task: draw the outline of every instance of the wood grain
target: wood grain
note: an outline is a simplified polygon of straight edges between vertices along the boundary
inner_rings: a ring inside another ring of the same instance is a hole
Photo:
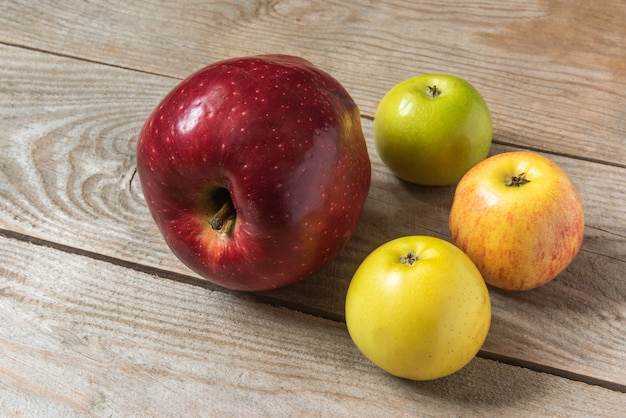
[[[246,298],[177,283],[88,258],[0,237],[0,350],[0,414],[4,416],[378,416],[450,416],[617,416],[622,410],[625,394],[479,358],[452,376],[432,382],[412,382],[394,378],[375,368],[356,351],[343,324],[253,302]]]
[[[626,197],[623,191],[626,165],[626,9],[622,1],[589,2],[574,0],[399,1],[199,0],[127,2],[105,1],[0,1],[0,416],[316,416],[620,416],[626,399]],[[144,120],[159,100],[187,74],[213,61],[234,56],[278,52],[303,56],[339,79],[359,104],[373,167],[372,186],[359,228],[351,242],[328,268],[300,284],[272,292],[249,294],[220,291],[189,271],[169,252],[149,215],[134,171],[136,138]],[[480,355],[458,374],[433,382],[409,382],[388,376],[366,361],[353,346],[343,324],[343,303],[349,280],[361,260],[379,244],[402,235],[427,234],[448,239],[447,220],[454,189],[411,186],[392,176],[377,157],[372,142],[372,121],[377,104],[389,87],[408,77],[423,72],[449,72],[466,78],[482,92],[494,117],[494,153],[520,149],[533,149],[555,160],[570,174],[581,194],[587,220],[583,248],[572,264],[554,282],[532,292],[512,293],[490,289],[493,307],[492,327]]]
[[[605,1],[600,8],[584,0],[448,2],[430,1],[415,3],[396,0],[373,2],[367,0],[302,2],[294,0],[242,2],[235,1],[129,2],[30,1],[21,0],[0,4],[0,42],[28,47],[132,69],[180,78],[213,61],[234,56],[278,52],[304,56],[339,79],[354,96],[365,115],[372,116],[381,97],[394,84],[417,73],[448,72],[468,79],[483,93],[494,115],[495,140],[501,143],[574,156],[624,167],[626,163],[626,58],[626,8],[620,0]]]
[[[0,129],[7,139],[0,141],[1,227],[6,230],[35,237],[82,251],[103,255],[140,270],[161,269],[174,272],[184,281],[192,274],[169,252],[152,221],[144,203],[139,184],[133,176],[136,136],[146,115],[176,81],[171,79],[9,47],[0,47],[0,56],[7,64],[0,69]],[[620,190],[626,169],[558,156],[551,156],[570,174],[580,190],[586,212],[586,234],[582,251],[570,268],[551,284],[525,295],[493,291],[494,317],[492,329],[485,345],[485,354],[514,358],[543,367],[564,370],[622,386],[626,384],[626,337],[624,331],[626,285],[622,279],[626,263],[626,198]],[[447,219],[454,188],[427,188],[409,185],[394,178],[379,160],[372,145],[370,120],[362,119],[373,164],[373,182],[361,222],[353,239],[336,261],[318,275],[296,286],[264,294],[274,302],[341,320],[345,293],[351,276],[362,259],[377,246],[390,239],[407,234],[425,234],[448,238]],[[593,351],[579,341],[594,341]],[[495,146],[494,153],[515,148]]]

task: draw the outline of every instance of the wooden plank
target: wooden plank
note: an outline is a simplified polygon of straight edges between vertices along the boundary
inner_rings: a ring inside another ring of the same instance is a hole
[[[375,368],[356,351],[343,324],[253,302],[246,298],[177,283],[78,255],[0,237],[0,392],[0,414],[4,416],[200,416],[411,416],[415,415],[528,416],[604,415],[615,416],[622,412],[626,394],[479,358],[452,376],[432,382],[412,382],[394,378]]]
[[[133,177],[136,135],[150,109],[175,81],[9,47],[0,47],[0,56],[6,64],[0,70],[0,129],[3,134],[0,144],[0,228],[117,259],[119,263],[135,263],[138,269],[158,268],[177,273],[180,280],[187,280],[190,273],[167,249],[148,213],[137,181]],[[486,352],[565,370],[620,385],[626,385],[626,345],[623,271],[626,265],[626,198],[620,188],[626,169],[561,157],[554,157],[570,174],[580,189],[586,211],[586,236],[581,254],[561,277],[543,288],[522,295],[493,291],[494,317],[493,326],[485,346]],[[363,119],[373,164],[373,183],[361,223],[352,241],[337,259],[324,271],[299,285],[265,294],[275,301],[337,319],[342,319],[344,296],[351,276],[362,259],[377,246],[390,239],[407,234],[426,234],[448,238],[447,218],[454,188],[426,188],[407,185],[392,176],[376,156],[371,139],[371,121]],[[496,145],[495,153],[510,149]]]
[[[18,45],[179,78],[215,60],[241,55],[280,52],[304,56],[336,76],[354,96],[365,115],[372,116],[382,95],[397,82],[422,72],[449,72],[468,79],[483,93],[494,115],[495,137],[498,142],[606,162],[624,167],[626,163],[626,115],[623,105],[626,97],[626,8],[620,0],[606,1],[599,5],[585,1],[513,1],[449,2],[431,1],[415,3],[396,0],[374,2],[362,0],[301,3],[295,0],[277,2],[211,2],[201,1],[138,3],[118,0],[106,2],[55,1],[35,2],[20,0],[0,4],[0,42]]]

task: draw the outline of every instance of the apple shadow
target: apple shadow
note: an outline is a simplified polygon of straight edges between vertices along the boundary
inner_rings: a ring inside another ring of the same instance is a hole
[[[486,406],[494,409],[531,403],[541,405],[541,399],[546,399],[552,394],[553,390],[549,375],[542,374],[526,369],[476,357],[467,366],[455,373],[446,377],[430,381],[417,382],[404,380],[401,385],[409,397],[411,391],[430,398],[439,398],[448,403],[453,403],[467,409],[466,413],[471,414],[472,408],[476,407],[483,411]]]
[[[445,238],[449,237],[448,224],[448,218],[454,192],[454,186],[423,186],[410,183],[392,175],[388,172],[379,172],[373,177],[369,195],[364,207],[360,223],[355,233],[357,237],[363,234],[376,238],[379,245],[392,239],[408,235],[429,235]]]

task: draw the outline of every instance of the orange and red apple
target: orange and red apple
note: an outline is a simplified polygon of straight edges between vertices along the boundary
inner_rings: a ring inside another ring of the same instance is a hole
[[[449,225],[452,241],[474,261],[487,283],[499,288],[510,290],[528,290],[536,288],[552,280],[570,264],[580,249],[584,233],[584,211],[577,189],[566,173],[552,160],[534,152],[519,151],[499,154],[489,157],[468,171],[457,185],[449,218]]]

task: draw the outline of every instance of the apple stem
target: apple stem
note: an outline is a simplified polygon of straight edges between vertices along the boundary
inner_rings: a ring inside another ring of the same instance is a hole
[[[210,225],[214,230],[224,232],[222,233],[227,233],[233,228],[236,213],[233,208],[232,203],[227,201],[223,203],[219,210],[211,217],[210,221]]]
[[[510,176],[505,178],[505,185],[508,187],[521,187],[522,185],[530,182],[530,180],[526,178],[526,174],[527,173],[523,172],[516,176]]]
[[[428,86],[428,94],[431,98],[435,98],[439,96],[441,94],[441,90],[435,85],[431,86]]]
[[[409,266],[413,266],[418,260],[418,258],[415,253],[411,252],[410,252],[405,256],[400,257],[400,262]]]

